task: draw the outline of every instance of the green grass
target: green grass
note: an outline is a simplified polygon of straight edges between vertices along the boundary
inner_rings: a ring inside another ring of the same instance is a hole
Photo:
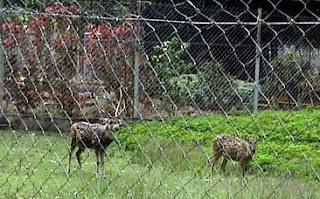
[[[280,176],[265,175],[258,170],[251,171],[247,177],[248,184],[246,186],[238,180],[234,162],[227,165],[228,174],[224,176],[216,172],[212,182],[208,181],[209,168],[207,163],[211,150],[207,146],[188,143],[161,141],[157,139],[149,139],[144,142],[140,142],[142,148],[131,151],[125,151],[114,143],[107,151],[105,168],[107,177],[103,179],[95,179],[95,154],[91,151],[86,151],[83,155],[84,173],[78,172],[75,158],[72,159],[71,172],[70,176],[66,175],[67,157],[69,142],[68,137],[53,133],[0,131],[0,198],[135,198],[139,199],[150,198],[179,198],[183,199],[208,198],[243,198],[247,199],[256,198],[294,198],[320,198],[320,186],[316,181],[303,179]]]
[[[312,110],[288,111],[261,111],[257,114],[250,115],[246,112],[236,112],[228,115],[227,117],[221,114],[212,114],[205,117],[190,118],[188,117],[176,117],[170,120],[164,122],[156,121],[151,121],[131,124],[121,130],[120,137],[121,143],[130,149],[139,147],[136,143],[138,141],[142,143],[151,138],[166,140],[170,140],[174,139],[184,144],[192,144],[196,145],[201,144],[205,153],[210,154],[212,149],[210,145],[212,138],[221,133],[225,133],[241,137],[254,137],[262,135],[266,135],[265,139],[258,143],[254,161],[250,162],[250,169],[255,171],[261,169],[265,171],[267,175],[292,175],[298,178],[303,178],[311,180],[319,180],[320,162],[320,135],[319,131],[320,127],[320,117],[319,110],[314,109]]]

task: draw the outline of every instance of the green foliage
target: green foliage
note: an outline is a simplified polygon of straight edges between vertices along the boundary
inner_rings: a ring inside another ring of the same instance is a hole
[[[220,105],[224,110],[228,110],[232,107],[238,108],[239,104],[238,102],[242,100],[246,102],[250,102],[253,97],[254,84],[250,83],[240,80],[235,79],[230,75],[225,73],[223,65],[216,62],[207,62],[199,66],[200,72],[197,74],[200,80],[200,82],[196,90],[196,99],[202,110],[213,109],[217,109]],[[219,102],[219,106],[215,105]]]
[[[215,103],[217,102],[225,108],[230,102],[230,97],[233,91],[232,91],[230,83],[227,78],[223,76],[223,67],[221,64],[214,62],[207,62],[199,66],[200,71],[198,75],[200,80],[197,90],[197,101],[199,101],[198,105],[199,104],[203,110],[210,109],[214,107],[219,107]],[[232,79],[231,77],[228,78]]]
[[[271,64],[273,68],[269,71],[268,75],[263,83],[263,87],[264,94],[269,97],[274,96],[287,96],[286,89],[297,101],[300,96],[305,94],[304,91],[307,84],[307,78],[309,81],[314,78],[313,69],[309,61],[298,52],[293,50],[288,50],[290,51],[284,53],[278,57],[272,60]],[[285,87],[282,85],[285,84]]]
[[[6,23],[12,23],[18,21],[22,23],[26,23],[28,22],[30,18],[30,14],[28,13],[23,13],[23,9],[19,8],[16,8],[17,11],[18,9],[17,13],[8,13],[5,15],[5,19]],[[20,11],[22,12],[19,12]],[[20,14],[17,14],[18,13]]]
[[[247,83],[243,81],[236,80],[230,75],[225,73],[223,65],[214,61],[210,62],[206,62],[198,66],[197,72],[193,71],[194,67],[186,62],[186,51],[189,47],[189,43],[181,43],[177,37],[173,37],[172,39],[154,47],[154,52],[152,59],[155,71],[154,87],[151,88],[150,92],[153,92],[159,99],[172,103],[170,100],[173,100],[174,104],[178,106],[185,105],[193,101],[197,102],[202,110],[215,109],[220,110],[220,108],[227,110],[234,106],[239,104],[239,99],[249,102],[252,98],[253,84]],[[162,84],[158,84],[160,80]],[[169,100],[168,95],[171,99]]]
[[[189,43],[181,43],[177,37],[173,37],[173,38],[167,41],[163,42],[163,45],[156,45],[154,48],[154,54],[152,57],[152,61],[154,62],[154,66],[160,79],[163,80],[167,78],[169,78],[177,76],[177,74],[175,73],[182,74],[186,74],[190,72],[189,70],[191,69],[192,65],[186,63],[185,59],[186,57],[186,51],[189,47]]]
[[[120,133],[122,142],[130,148],[137,149],[136,141],[131,138],[136,138],[142,143],[151,138],[170,141],[171,140],[176,140],[180,143],[185,144],[189,143],[197,145],[202,143],[211,154],[211,140],[217,135],[221,133],[226,133],[240,137],[255,137],[261,135],[268,135],[265,139],[258,144],[256,153],[254,157],[255,161],[250,162],[252,172],[256,172],[260,169],[267,173],[279,175],[287,175],[300,176],[312,179],[316,178],[316,171],[320,170],[319,133],[320,126],[318,112],[317,110],[305,110],[297,112],[284,112],[262,111],[252,117],[246,113],[237,113],[226,116],[216,114],[199,118],[178,118],[176,117],[164,122],[156,121],[152,121],[133,124],[128,126],[130,139],[122,137],[125,133]]]
[[[189,43],[181,43],[177,37],[173,37],[172,39],[163,43],[163,45],[156,45],[154,48],[154,54],[152,57],[156,74],[157,81],[155,83],[154,88],[151,88],[156,96],[163,99],[168,100],[164,95],[168,93],[173,100],[178,103],[180,102],[182,103],[189,99],[193,96],[188,95],[188,91],[193,91],[195,88],[198,81],[197,77],[191,73],[192,65],[187,63],[185,60],[186,58],[186,51],[189,47]],[[158,79],[162,82],[165,89],[159,84]],[[189,96],[184,99],[179,99],[180,96]]]
[[[253,101],[250,99],[253,99],[253,92],[255,87],[254,83],[248,82],[242,81],[244,80],[234,80],[234,82],[236,86],[237,93],[241,96],[242,100],[243,100],[247,102]]]
[[[195,98],[196,90],[198,86],[199,82],[198,76],[194,74],[182,74],[182,75],[170,78],[168,81],[168,91],[170,95],[173,99],[177,99],[176,101],[176,105],[182,104]]]
[[[5,0],[4,2],[4,6],[16,9],[21,9],[37,10],[42,11],[45,7],[54,5],[54,4],[58,3],[62,3],[65,5],[78,5],[84,13],[85,12],[91,11],[93,6],[94,6],[94,2],[90,1],[66,0],[48,0],[44,1],[34,0]],[[110,0],[108,1],[103,1],[99,2],[99,6],[95,5],[95,13],[104,13],[106,12],[114,16],[122,16],[129,9],[131,4],[128,0]]]

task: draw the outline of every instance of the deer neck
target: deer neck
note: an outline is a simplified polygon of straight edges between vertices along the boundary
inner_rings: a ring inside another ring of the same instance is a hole
[[[110,141],[114,140],[114,135],[112,131],[111,126],[109,124],[105,124],[104,126],[103,124],[104,132],[104,141]]]
[[[110,125],[108,124],[104,124],[106,125],[103,125],[104,130],[111,130]]]

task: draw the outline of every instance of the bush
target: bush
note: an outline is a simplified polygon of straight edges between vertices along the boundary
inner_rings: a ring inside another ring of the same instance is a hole
[[[198,85],[196,92],[196,97],[198,104],[204,110],[219,110],[219,108],[224,109],[222,110],[227,111],[233,108],[238,109],[240,104],[241,107],[243,102],[249,103],[251,104],[253,97],[254,84],[250,83],[240,80],[238,80],[224,72],[224,68],[221,64],[214,62],[206,62],[200,66],[200,72],[198,75],[200,82]]]
[[[171,40],[164,42],[162,46],[157,44],[154,48],[154,55],[152,56],[152,60],[154,65],[155,73],[154,84],[150,91],[157,97],[163,100],[169,101],[169,99],[166,95],[168,94],[175,103],[184,104],[188,102],[193,95],[188,94],[188,90],[194,91],[193,90],[198,81],[196,76],[191,73],[192,65],[187,63],[185,60],[186,58],[186,51],[190,45],[187,43],[181,43],[177,37],[173,37]],[[187,97],[179,98],[180,96],[184,96],[187,95]]]
[[[230,76],[224,77],[223,71],[223,67],[221,64],[214,62],[207,62],[199,66],[200,71],[198,74],[200,81],[197,90],[196,98],[198,103],[201,109],[206,110],[212,110],[219,109],[217,103],[225,109],[230,105],[232,90],[229,80],[233,78]]]
[[[313,72],[313,68],[309,62],[298,52],[293,50],[289,50],[278,57],[272,60],[271,64],[273,68],[270,68],[266,77],[263,81],[262,87],[264,94],[268,97],[285,97],[289,98],[293,97],[297,101],[304,100],[308,93],[311,88],[307,89],[308,85],[307,80],[313,84],[316,82],[313,82],[315,75]],[[287,94],[290,93],[290,96]]]
[[[195,98],[196,90],[198,86],[199,82],[198,76],[194,74],[182,74],[181,76],[173,77],[168,80],[168,88],[169,94],[174,100],[177,105],[182,105],[185,103],[190,101]]]

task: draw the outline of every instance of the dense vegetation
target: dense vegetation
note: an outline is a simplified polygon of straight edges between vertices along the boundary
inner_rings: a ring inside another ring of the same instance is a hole
[[[264,174],[283,175],[290,175],[319,180],[318,172],[320,168],[320,138],[319,131],[320,127],[318,110],[305,110],[303,111],[263,111],[258,114],[254,115],[244,112],[238,112],[226,116],[218,114],[195,118],[176,117],[171,120],[163,122],[157,121],[153,121],[130,124],[120,134],[122,139],[126,140],[122,143],[128,148],[138,148],[137,141],[142,145],[140,150],[145,150],[143,143],[149,140],[161,140],[165,143],[176,143],[184,145],[189,144],[191,148],[185,154],[192,153],[201,146],[206,155],[210,156],[211,152],[211,141],[214,136],[223,132],[241,137],[255,137],[261,135],[266,138],[258,144],[257,151],[251,164],[251,171],[257,173],[262,170]]]

